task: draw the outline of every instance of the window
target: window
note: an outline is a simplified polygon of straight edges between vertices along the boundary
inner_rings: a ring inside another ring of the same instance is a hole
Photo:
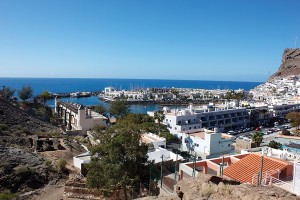
[[[199,144],[195,143],[194,146],[199,147]]]
[[[189,127],[189,130],[191,130],[191,127]]]
[[[178,121],[177,124],[180,125],[181,123],[181,121]]]
[[[177,130],[177,127],[173,128],[176,130]]]
[[[194,129],[196,129],[196,126],[194,126]]]
[[[232,146],[230,145],[232,144],[228,144],[228,147]]]
[[[196,119],[193,120],[196,121]]]

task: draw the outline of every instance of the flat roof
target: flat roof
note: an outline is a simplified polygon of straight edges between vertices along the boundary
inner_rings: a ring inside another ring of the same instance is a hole
[[[201,131],[203,132],[198,132],[190,134],[188,135],[193,136],[203,139],[205,139],[205,132]]]
[[[165,138],[159,137],[158,135],[148,134],[143,134],[141,138],[142,142],[147,143],[157,142],[162,141],[166,141]]]

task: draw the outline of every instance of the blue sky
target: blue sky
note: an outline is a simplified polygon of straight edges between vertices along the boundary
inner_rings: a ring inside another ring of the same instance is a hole
[[[300,47],[300,0],[250,0],[244,1],[184,0],[122,0],[118,1],[110,0],[28,0],[24,1],[6,0],[0,0],[0,77],[60,77],[109,78],[131,78],[164,79],[254,81],[265,81],[271,73],[276,72],[281,62],[281,57],[285,48],[295,48],[295,36],[299,38],[298,42]]]

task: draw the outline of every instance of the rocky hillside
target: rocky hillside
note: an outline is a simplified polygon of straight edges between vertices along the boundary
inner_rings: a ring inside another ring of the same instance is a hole
[[[0,136],[9,135],[13,135],[17,136],[34,134],[41,133],[45,132],[44,133],[48,132],[49,133],[60,132],[60,130],[56,127],[32,116],[22,110],[21,110],[15,106],[5,101],[0,99]]]
[[[203,174],[200,174],[200,176],[196,178],[190,178],[184,179],[178,182],[176,186],[181,188],[180,189],[183,193],[183,200],[193,200],[197,199],[202,200],[249,200],[281,200],[285,199],[292,200],[299,200],[300,198],[295,195],[284,190],[276,187],[266,186],[268,187],[257,187],[244,184],[236,185],[236,182],[231,181],[215,176]],[[177,195],[166,195],[157,198],[155,197],[149,197],[141,198],[141,200],[150,200],[154,199],[159,200],[181,200]]]
[[[35,154],[29,153],[25,150],[18,148],[9,147],[5,147],[0,145],[0,192],[11,192],[9,193],[21,192],[36,189],[41,187],[48,183],[53,177],[53,174],[46,168],[48,167],[44,165],[45,161],[41,156]]]
[[[286,50],[285,48],[282,58],[282,63],[279,68],[277,72],[270,77],[269,80],[276,78],[286,77],[292,75],[300,75],[300,48],[296,48],[290,49],[292,48],[287,48]]]
[[[34,135],[38,134],[47,136],[47,134],[51,135],[55,133],[59,133],[61,131],[56,127],[32,116],[15,106],[7,102],[0,99],[0,192],[10,193],[23,192],[28,191],[42,187],[54,178],[57,174],[48,169],[50,167],[45,165],[45,159],[40,155],[32,153],[32,142],[28,137],[28,135]]]

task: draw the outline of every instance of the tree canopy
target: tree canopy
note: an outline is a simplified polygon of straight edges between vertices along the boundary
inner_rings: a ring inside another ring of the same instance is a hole
[[[3,96],[2,97],[4,100],[8,100],[12,98],[16,90],[14,89],[9,88],[11,87],[5,87],[3,91]]]
[[[263,140],[263,136],[261,132],[255,132],[252,137],[252,139],[253,143],[257,146],[255,147],[259,147]]]
[[[121,118],[130,113],[130,105],[128,105],[126,101],[122,100],[115,100],[110,103],[109,111],[110,115],[111,115],[117,118]]]
[[[49,98],[50,100],[51,95],[48,91],[43,91],[39,96],[43,101],[44,106]]]
[[[276,149],[282,149],[282,144],[276,141],[272,140],[271,140],[268,145],[268,147],[270,147]]]
[[[154,115],[154,119],[157,120],[158,124],[159,131],[160,133],[160,126],[161,122],[165,119],[165,115],[163,111],[161,110],[157,110],[159,111],[155,111]]]
[[[103,105],[99,104],[100,105],[96,105],[93,109],[94,111],[100,114],[105,115],[106,115],[107,111],[107,110]]]
[[[88,165],[87,183],[89,187],[100,189],[109,193],[117,189],[123,189],[125,195],[128,186],[138,185],[143,177],[148,171],[145,166],[147,162],[147,158],[148,146],[140,141],[142,133],[138,127],[133,124],[130,125],[119,121],[117,124],[98,135],[101,144],[91,147],[91,152],[93,156],[91,161]]]
[[[288,119],[291,121],[291,125],[292,127],[296,127],[296,129],[299,129],[300,125],[300,113],[298,112],[291,112],[287,114],[286,117]]]
[[[29,86],[23,86],[21,90],[18,91],[18,96],[19,96],[21,100],[25,101],[33,96],[33,91],[31,87]]]
[[[233,99],[240,100],[245,98],[245,93],[243,92],[237,92],[233,90],[232,90],[228,92],[227,92],[224,97],[226,99]]]

